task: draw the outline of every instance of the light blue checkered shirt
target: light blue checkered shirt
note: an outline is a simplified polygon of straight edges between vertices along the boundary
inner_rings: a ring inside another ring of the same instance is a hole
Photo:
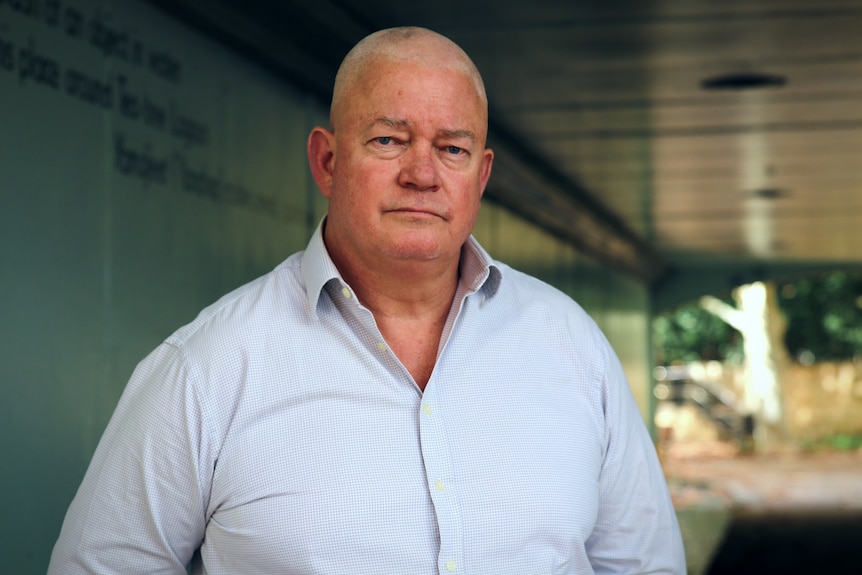
[[[228,294],[166,340],[134,372],[67,515],[48,573],[63,574],[181,574],[192,559],[195,573],[235,575],[345,575],[685,573],[680,534],[661,469],[619,363],[600,331],[579,306],[554,288],[490,259],[472,237],[463,250],[460,286],[441,341],[437,362],[423,395],[383,340],[372,316],[341,278],[326,252],[319,227],[305,252],[293,255],[268,274]]]

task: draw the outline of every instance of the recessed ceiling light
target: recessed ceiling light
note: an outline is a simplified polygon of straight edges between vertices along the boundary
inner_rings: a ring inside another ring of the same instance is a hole
[[[701,87],[706,90],[741,90],[771,88],[777,88],[786,85],[787,81],[785,76],[748,72],[734,73],[720,75],[705,79],[701,81]]]
[[[748,192],[749,196],[759,199],[774,200],[787,196],[787,191],[779,188],[762,188]]]

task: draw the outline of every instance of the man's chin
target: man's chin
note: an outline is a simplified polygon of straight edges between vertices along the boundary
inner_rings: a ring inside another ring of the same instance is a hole
[[[408,238],[402,237],[398,241],[390,243],[384,247],[384,251],[393,258],[399,260],[432,261],[444,256],[446,252],[445,249],[437,239],[413,237]]]

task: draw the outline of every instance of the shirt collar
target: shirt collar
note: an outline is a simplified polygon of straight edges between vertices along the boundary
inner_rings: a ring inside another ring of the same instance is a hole
[[[326,284],[332,280],[341,280],[341,276],[326,249],[323,239],[323,230],[325,223],[325,216],[318,225],[310,240],[302,257],[301,272],[305,283],[310,314],[317,320],[317,307],[321,292]]]
[[[341,275],[329,255],[323,240],[324,217],[318,225],[309,242],[302,256],[301,271],[305,283],[310,312],[315,319],[317,318],[317,308],[321,293],[327,283],[333,280],[342,281]],[[472,293],[482,290],[486,298],[492,297],[498,290],[502,277],[499,267],[471,234],[462,249],[460,267],[460,280],[468,289]]]
[[[460,281],[468,287],[470,293],[482,290],[486,299],[494,296],[498,290],[502,277],[499,267],[474,237],[471,235],[462,247],[460,267]]]

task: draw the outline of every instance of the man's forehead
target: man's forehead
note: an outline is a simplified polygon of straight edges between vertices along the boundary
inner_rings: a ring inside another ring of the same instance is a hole
[[[357,66],[354,72],[355,87],[370,91],[388,84],[387,80],[394,78],[404,78],[410,82],[419,85],[426,81],[433,79],[444,82],[448,85],[456,84],[470,87],[480,101],[484,101],[484,87],[473,73],[461,61],[437,57],[430,58],[395,57],[391,55],[381,55],[369,59],[361,66]]]
[[[477,134],[485,131],[480,124],[484,122],[487,114],[481,94],[476,91],[472,77],[459,67],[442,64],[429,65],[409,59],[383,58],[365,64],[355,77],[354,91],[350,94],[344,94],[332,110],[332,128],[336,123],[353,125],[355,129],[366,131],[375,126],[386,126],[390,128],[412,128],[421,115],[430,113],[441,119],[441,125],[434,128],[448,132],[449,136],[468,137],[478,142]]]

